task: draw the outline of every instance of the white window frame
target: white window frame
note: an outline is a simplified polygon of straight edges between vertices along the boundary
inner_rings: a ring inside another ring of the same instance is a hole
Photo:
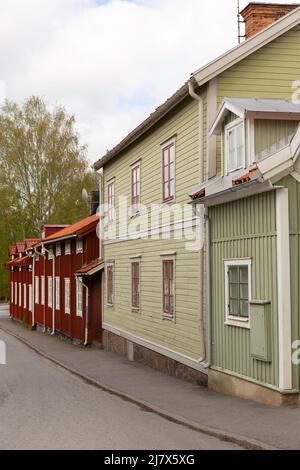
[[[141,204],[141,161],[139,160],[131,165],[131,215],[134,216],[140,214]],[[139,175],[137,187],[138,189],[138,193],[137,195],[138,199],[138,203],[136,207],[133,206],[133,196],[134,178],[133,180],[134,175],[134,171],[137,170],[138,168],[138,175]]]
[[[105,281],[106,295],[106,303],[108,308],[113,308],[115,303],[115,264],[114,262],[110,262],[106,264],[106,277]],[[109,268],[112,267],[113,269],[113,274],[112,281],[113,285],[112,292],[112,303],[109,303],[108,300],[108,268]]]
[[[55,280],[55,304],[57,312],[59,309],[60,311],[60,277],[56,277]]]
[[[131,307],[133,312],[135,312],[140,313],[141,309],[141,258],[131,258],[130,269],[131,267]],[[134,264],[138,264],[139,268],[139,306],[137,307],[133,305],[133,284],[132,269]]]
[[[19,282],[19,304],[18,302],[20,308],[21,306],[22,308],[22,284],[23,283]]]
[[[53,280],[52,276],[48,276],[47,284],[48,288],[48,306],[49,308],[53,308]]]
[[[65,300],[65,314],[66,314],[70,315],[71,311],[71,283],[70,278],[65,278],[64,283],[64,294]]]
[[[76,254],[82,254],[83,252],[83,239],[81,238],[77,238],[76,241]]]
[[[71,242],[70,240],[66,240],[65,243],[65,255],[71,255]]]
[[[41,305],[45,306],[45,276],[41,276]]]
[[[231,259],[229,260],[224,260],[224,267],[225,281],[224,279],[225,287],[225,324],[229,326],[233,326],[243,328],[250,329],[250,305],[252,298],[252,259]],[[249,308],[249,318],[242,318],[230,315],[229,310],[229,290],[228,273],[230,267],[241,267],[246,265],[248,268],[248,286]]]
[[[165,320],[176,321],[176,266],[177,256],[175,255],[161,255],[161,306],[162,318]],[[173,270],[174,268],[173,274],[174,280],[173,278],[174,286],[174,311],[172,315],[170,315],[164,312],[164,262],[166,262],[167,261],[173,261]]]
[[[224,146],[225,150],[224,154],[225,160],[225,174],[227,175],[236,171],[240,169],[245,168],[247,167],[246,158],[246,150],[245,127],[245,120],[241,118],[238,118],[226,125],[224,129]],[[240,127],[241,125],[243,130],[244,148],[243,161],[242,165],[235,168],[229,168],[229,132],[230,132],[234,129]]]
[[[161,144],[161,178],[162,184],[161,182],[162,190],[162,202],[163,204],[174,203],[176,199],[176,156],[177,158],[176,136],[174,136],[169,139]],[[165,190],[164,186],[165,182],[164,175],[164,151],[171,146],[175,147],[174,148],[174,194],[168,198],[165,198]]]
[[[35,276],[35,304],[39,304],[39,277],[37,276]]]
[[[78,278],[76,278],[76,316],[78,317],[82,317],[83,315],[83,286],[82,284]]]
[[[23,287],[23,303],[24,309],[27,309],[27,286],[24,282]]]
[[[56,256],[61,256],[61,244],[59,241],[56,245]]]
[[[29,308],[28,308],[31,313],[33,309],[32,308],[32,286],[30,283],[29,288],[29,295],[28,304]]]
[[[54,258],[54,250],[53,245],[51,245],[49,246],[48,255],[48,260],[53,260]]]
[[[107,191],[108,211],[108,223],[109,225],[113,225],[115,222],[115,187],[116,189],[115,181],[116,181],[114,177],[107,182]],[[111,185],[113,189],[112,194],[110,199],[110,188],[110,187]],[[112,204],[110,204],[110,200],[111,198],[112,200]]]

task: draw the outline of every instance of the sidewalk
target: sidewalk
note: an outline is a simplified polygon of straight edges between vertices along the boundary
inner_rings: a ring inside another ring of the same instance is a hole
[[[18,337],[32,347],[61,365],[80,375],[89,382],[136,404],[172,420],[181,422],[185,425],[201,430],[209,434],[215,433],[225,440],[239,441],[255,447],[255,441],[280,449],[300,449],[300,408],[273,408],[253,402],[225,396],[213,392],[204,388],[192,385],[168,376],[137,363],[132,363],[120,357],[98,349],[76,347],[56,337],[52,337],[38,332],[31,332],[9,318],[7,312],[7,307],[0,305],[0,340],[1,338],[1,329]]]

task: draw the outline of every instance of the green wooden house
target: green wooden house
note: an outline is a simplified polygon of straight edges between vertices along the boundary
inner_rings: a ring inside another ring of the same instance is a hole
[[[287,346],[299,336],[299,308],[296,288],[289,282],[291,296],[280,284],[291,278],[297,283],[299,256],[287,256],[285,241],[297,250],[297,172],[297,144],[300,107],[297,103],[297,84],[300,79],[300,9],[296,5],[250,4],[242,13],[245,19],[248,38],[238,46],[194,73],[182,87],[121,142],[94,165],[101,177],[101,199],[106,208],[102,226],[101,255],[106,264],[103,298],[105,341],[106,348],[193,382],[207,383],[215,389],[272,402],[280,402],[282,396],[295,397],[299,391],[299,367],[288,362]],[[149,208],[154,204],[171,219],[149,217]],[[295,205],[287,204],[287,192],[295,194]],[[290,240],[285,230],[289,221]],[[204,220],[200,215],[205,207]]]

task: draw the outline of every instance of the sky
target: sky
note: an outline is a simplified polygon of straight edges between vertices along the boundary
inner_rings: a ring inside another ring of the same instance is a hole
[[[49,106],[62,105],[71,113],[76,115],[77,127],[83,142],[88,145],[88,155],[91,162],[95,162],[124,137],[187,80],[192,72],[237,44],[237,0],[15,0],[0,0],[0,106],[4,96],[21,104],[28,96],[35,95],[43,97]],[[241,8],[249,4],[248,0],[240,0]],[[277,3],[292,3],[292,1],[282,1]]]

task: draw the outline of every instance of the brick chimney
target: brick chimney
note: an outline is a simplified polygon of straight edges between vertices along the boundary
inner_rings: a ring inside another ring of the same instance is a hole
[[[245,21],[245,29],[246,39],[250,38],[276,21],[300,6],[300,4],[283,4],[273,3],[251,2],[246,8],[241,11],[241,15]]]

